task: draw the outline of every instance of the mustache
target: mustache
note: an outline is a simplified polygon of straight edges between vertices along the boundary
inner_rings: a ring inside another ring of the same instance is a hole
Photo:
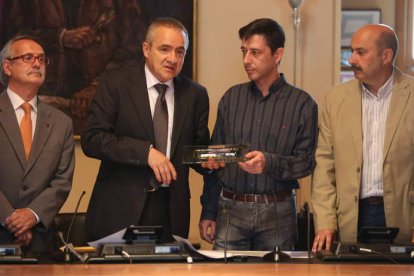
[[[351,70],[356,71],[362,71],[362,68],[358,66],[354,65],[351,65],[350,69],[351,67]]]
[[[28,75],[35,74],[40,74],[38,75],[43,76],[43,72],[41,70],[33,69],[35,70],[31,70],[28,74]]]

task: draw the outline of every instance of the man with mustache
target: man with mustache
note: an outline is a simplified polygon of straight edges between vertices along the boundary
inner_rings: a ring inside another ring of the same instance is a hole
[[[163,225],[162,241],[172,241],[172,234],[187,237],[189,230],[190,209],[189,168],[183,164],[184,145],[209,144],[208,116],[209,110],[209,99],[205,88],[183,76],[179,76],[189,43],[189,38],[186,28],[178,21],[172,18],[158,18],[152,22],[148,29],[142,48],[146,64],[125,67],[105,75],[99,85],[97,95],[92,103],[86,129],[82,137],[82,148],[86,155],[101,160],[101,164],[88,209],[86,220],[86,229],[91,239],[98,239],[131,225]]]
[[[250,148],[243,162],[224,164],[210,160],[202,166],[216,171],[206,178],[202,200],[203,209],[199,225],[201,237],[209,242],[214,242],[214,249],[247,250],[273,250],[277,245],[283,250],[292,250],[297,236],[296,223],[296,210],[293,190],[299,188],[298,179],[310,174],[314,166],[314,154],[316,146],[317,126],[317,105],[310,95],[304,91],[289,84],[283,74],[279,73],[279,68],[284,52],[285,35],[281,26],[272,19],[263,18],[255,20],[240,29],[239,34],[244,67],[251,82],[235,85],[226,92],[219,103],[217,119],[212,138],[212,144],[249,144]]]
[[[328,91],[322,108],[316,157],[317,164],[313,176],[312,195],[316,232],[312,250],[315,252],[322,249],[329,250],[335,238],[343,242],[356,242],[358,232],[364,227],[398,227],[399,231],[396,242],[406,244],[414,241],[414,155],[414,79],[402,73],[395,65],[398,48],[398,41],[394,30],[385,25],[366,25],[354,33],[351,42],[352,54],[349,59],[355,78]]]
[[[46,65],[50,62],[42,47],[35,38],[28,36],[17,36],[7,42],[0,54],[1,70],[1,80],[6,89],[0,95],[0,243],[19,243],[28,247],[31,252],[51,252],[53,248],[53,223],[54,218],[65,201],[71,188],[75,160],[72,124],[70,118],[57,109],[39,101],[37,94],[45,79]]]

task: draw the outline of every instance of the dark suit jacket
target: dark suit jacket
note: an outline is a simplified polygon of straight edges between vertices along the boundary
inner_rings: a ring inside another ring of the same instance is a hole
[[[52,224],[54,218],[65,201],[71,189],[75,158],[74,153],[74,144],[71,119],[59,110],[38,101],[37,121],[29,161],[25,159],[24,149],[19,127],[13,107],[7,93],[3,92],[0,96],[0,219],[1,223],[18,208],[31,208],[39,217],[41,222],[33,230],[33,241],[30,250],[39,252],[52,250],[52,234],[49,228]],[[5,240],[8,230],[0,225],[0,242],[11,242]]]
[[[89,205],[86,221],[86,229],[91,238],[100,238],[131,225],[136,225],[141,215],[153,173],[147,162],[150,144],[155,144],[154,133],[144,70],[144,66],[129,66],[108,74],[101,78],[100,86],[91,107],[86,130],[82,136],[82,147],[86,155],[101,160],[101,164]],[[173,234],[187,237],[189,229],[190,205],[190,193],[188,180],[189,168],[183,164],[183,149],[185,145],[208,144],[209,140],[208,120],[209,102],[206,89],[198,84],[184,77],[174,78],[174,118],[170,159],[177,172],[177,180],[172,182],[170,186],[170,217]]]

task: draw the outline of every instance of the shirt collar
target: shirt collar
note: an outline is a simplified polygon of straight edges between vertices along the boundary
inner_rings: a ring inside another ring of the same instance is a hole
[[[15,111],[19,108],[20,108],[23,103],[25,102],[18,94],[8,87],[7,89],[7,93],[11,101],[13,108]],[[35,96],[28,102],[31,106],[35,113],[37,113],[37,104],[38,100],[37,96]]]
[[[285,74],[281,73],[279,74],[279,78],[272,83],[269,89],[269,95],[273,93],[275,93],[286,84],[286,80],[284,75]],[[262,94],[261,92],[254,81],[251,81],[251,85],[252,89],[255,93],[259,93],[261,96]]]
[[[156,84],[160,83],[164,83],[160,81],[152,74],[152,73],[149,69],[145,63],[145,72],[147,88],[151,88],[152,87]],[[163,84],[169,85],[167,86],[169,87],[173,87],[173,79],[172,79],[168,81]]]
[[[393,71],[389,78],[383,86],[379,88],[377,95],[378,98],[382,98],[387,96],[391,93],[393,85],[394,79],[394,69]],[[376,96],[362,83],[361,84],[362,88],[364,93],[367,93],[372,96]]]

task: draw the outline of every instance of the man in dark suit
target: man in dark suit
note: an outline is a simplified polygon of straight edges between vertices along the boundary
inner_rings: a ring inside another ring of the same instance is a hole
[[[92,103],[86,130],[82,137],[82,147],[86,155],[101,160],[101,164],[89,205],[86,220],[86,229],[91,239],[98,239],[131,225],[160,225],[164,227],[163,240],[171,240],[171,234],[187,237],[189,229],[190,205],[190,193],[188,180],[189,168],[183,164],[183,151],[185,145],[207,144],[209,140],[208,120],[209,102],[206,89],[198,84],[182,76],[177,76],[181,71],[189,41],[188,34],[184,26],[173,18],[159,18],[152,22],[148,29],[142,48],[145,59],[145,65],[127,67],[107,74],[101,80],[96,97]],[[164,117],[164,130],[160,132],[160,115],[168,113],[167,118]],[[166,90],[158,92],[159,83],[167,85]],[[167,109],[159,109],[160,105]]]
[[[74,144],[71,119],[60,111],[39,101],[37,95],[39,88],[44,83],[46,66],[49,62],[41,46],[34,38],[26,36],[19,36],[10,40],[4,47],[0,54],[1,68],[1,79],[7,89],[0,94],[0,243],[6,243],[17,242],[27,246],[34,252],[47,252],[53,249],[53,233],[51,225],[55,216],[65,201],[71,188],[74,166]]]

